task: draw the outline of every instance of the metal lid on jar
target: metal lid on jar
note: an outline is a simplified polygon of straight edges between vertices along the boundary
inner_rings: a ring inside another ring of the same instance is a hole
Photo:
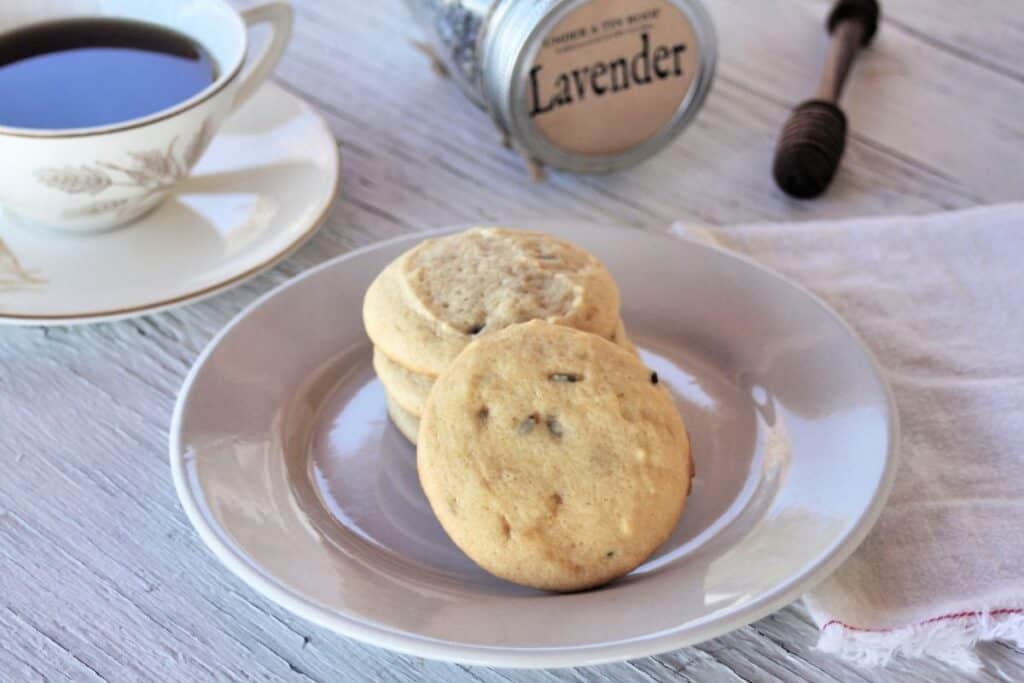
[[[578,172],[610,171],[632,165],[662,149],[692,120],[710,88],[716,61],[716,40],[710,18],[699,0],[504,0],[495,4],[479,41],[481,93],[494,118],[526,154],[547,165]]]

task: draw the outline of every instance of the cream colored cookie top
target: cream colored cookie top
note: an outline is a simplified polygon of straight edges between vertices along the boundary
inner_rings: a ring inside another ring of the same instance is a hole
[[[418,467],[421,483],[433,509],[449,536],[468,556],[491,573],[517,583],[550,590],[574,590],[599,585],[633,570],[669,537],[683,509],[692,469],[688,437],[668,391],[635,355],[595,335],[538,321],[510,327],[471,344],[438,380],[430,394],[419,432]]]
[[[410,370],[438,376],[466,345],[476,338],[517,323],[540,319],[610,337],[614,333],[619,315],[619,295],[615,283],[603,265],[589,253],[561,239],[546,234],[499,228],[476,228],[468,231],[423,242],[393,261],[371,284],[364,301],[364,321],[369,336],[389,357]]]

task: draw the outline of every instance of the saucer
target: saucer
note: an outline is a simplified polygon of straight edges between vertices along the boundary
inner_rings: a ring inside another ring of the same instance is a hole
[[[0,324],[77,324],[137,316],[193,302],[238,284],[280,262],[314,234],[330,208],[337,191],[340,167],[337,144],[327,125],[311,106],[274,83],[268,83],[225,123],[187,180],[163,203],[131,225],[103,233],[86,235],[63,233],[28,224],[0,208]]]

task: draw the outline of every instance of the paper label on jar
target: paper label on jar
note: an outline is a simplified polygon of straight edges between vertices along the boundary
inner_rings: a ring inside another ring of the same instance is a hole
[[[649,139],[673,119],[695,80],[700,54],[693,27],[679,8],[664,0],[591,0],[567,14],[545,37],[529,73],[527,113],[535,126],[553,145],[569,152],[587,155],[605,155],[623,152]]]

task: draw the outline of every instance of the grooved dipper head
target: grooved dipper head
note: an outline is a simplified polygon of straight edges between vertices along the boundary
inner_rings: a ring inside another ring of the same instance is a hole
[[[811,99],[798,106],[787,121],[778,140],[772,174],[781,190],[796,198],[813,198],[824,192],[835,174],[844,150],[846,133],[846,118],[840,109],[831,103]]]

